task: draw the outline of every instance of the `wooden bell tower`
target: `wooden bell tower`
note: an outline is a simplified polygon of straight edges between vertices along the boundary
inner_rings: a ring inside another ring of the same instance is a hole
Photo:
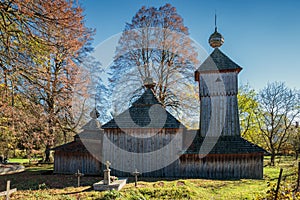
[[[223,37],[217,30],[216,26],[214,33],[209,37],[209,45],[215,49],[213,51],[207,59],[203,62],[195,73],[195,79],[199,84],[200,108],[200,132],[202,137],[207,136],[215,137],[224,136],[240,136],[240,128],[238,110],[238,103],[237,99],[238,87],[238,75],[242,68],[235,63],[218,48],[225,42]]]

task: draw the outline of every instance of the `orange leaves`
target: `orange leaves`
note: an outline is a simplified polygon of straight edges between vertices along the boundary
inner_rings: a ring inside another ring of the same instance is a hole
[[[49,1],[39,0],[14,0],[9,2],[5,1],[0,1],[0,59],[1,63],[0,68],[0,82],[5,82],[9,92],[8,96],[12,93],[17,94],[21,101],[18,108],[22,114],[17,116],[20,123],[16,124],[16,130],[28,135],[33,134],[39,134],[40,138],[44,138],[46,143],[50,143],[63,132],[60,127],[67,127],[70,111],[70,107],[72,95],[72,87],[76,82],[76,76],[79,68],[75,62],[83,48],[91,38],[92,33],[84,24],[82,10],[78,5],[72,1],[62,0],[53,0]],[[54,126],[47,129],[47,123]],[[16,115],[12,116],[17,120]],[[4,113],[10,117],[8,113]],[[4,104],[2,101],[0,105]],[[56,127],[58,123],[60,126]]]
[[[168,106],[176,111],[182,111],[184,107],[188,107],[184,103],[191,105],[195,102],[198,104],[197,99],[195,99],[196,95],[191,95],[194,91],[185,86],[189,84],[193,85],[192,79],[194,71],[198,64],[196,46],[188,36],[188,28],[184,26],[182,17],[177,13],[175,8],[169,4],[167,4],[159,8],[151,7],[142,7],[134,16],[131,23],[127,23],[117,46],[114,59],[114,64],[111,68],[113,72],[111,80],[114,85],[113,88],[119,81],[120,93],[123,97],[117,96],[118,99],[125,99],[137,89],[133,87],[122,88],[124,82],[128,85],[139,85],[143,84],[143,80],[147,77],[153,78],[156,83],[155,91],[158,98],[164,106]],[[180,107],[178,101],[182,97],[187,97],[184,101],[180,101]],[[187,113],[194,111],[186,109]]]

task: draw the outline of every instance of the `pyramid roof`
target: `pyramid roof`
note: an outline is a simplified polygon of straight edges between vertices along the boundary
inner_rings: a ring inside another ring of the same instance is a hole
[[[131,107],[102,126],[103,129],[112,128],[177,128],[184,127],[179,121],[166,110],[162,106],[158,99],[155,96],[152,90],[148,88],[132,105]]]

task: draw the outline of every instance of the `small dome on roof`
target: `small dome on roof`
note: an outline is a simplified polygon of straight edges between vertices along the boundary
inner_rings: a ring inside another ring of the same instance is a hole
[[[100,116],[100,113],[98,112],[96,108],[94,108],[90,113],[91,118],[96,119]]]
[[[153,89],[154,88],[156,84],[153,80],[154,79],[150,77],[146,77],[143,82],[144,82],[144,87],[148,88],[149,89]]]
[[[216,48],[221,47],[224,42],[224,38],[217,30],[217,28],[215,28],[215,32],[209,37],[209,43],[211,47]]]

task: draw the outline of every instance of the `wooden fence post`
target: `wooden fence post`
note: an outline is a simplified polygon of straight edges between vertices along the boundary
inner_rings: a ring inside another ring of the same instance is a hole
[[[280,172],[278,180],[276,189],[275,194],[274,200],[277,200],[278,193],[279,191],[280,183],[282,175],[283,170],[284,169],[280,168]]]
[[[6,187],[7,185],[6,190],[6,200],[9,200],[10,198],[10,179],[9,181],[8,179],[7,183]]]
[[[295,192],[299,192],[300,190],[300,162],[298,162],[298,175],[297,184]]]

